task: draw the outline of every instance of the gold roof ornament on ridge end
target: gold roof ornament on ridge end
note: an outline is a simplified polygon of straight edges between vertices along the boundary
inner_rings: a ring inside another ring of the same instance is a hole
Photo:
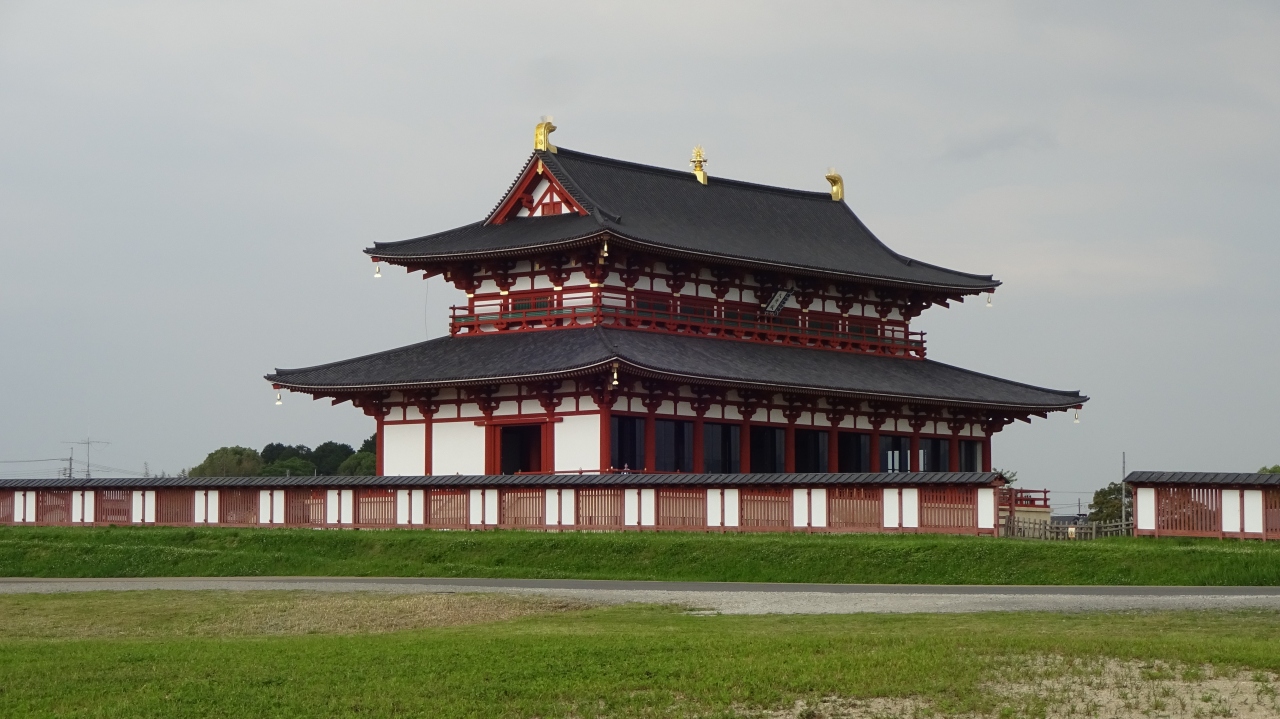
[[[548,136],[558,128],[553,123],[553,118],[550,116],[543,116],[542,121],[535,126],[535,141],[534,145],[535,151],[547,151],[553,153],[557,153],[557,148],[550,141]]]
[[[837,173],[834,167],[828,169],[828,174],[824,177],[831,185],[830,193],[833,201],[842,201],[844,198],[844,193],[843,180],[841,175]]]
[[[708,163],[704,149],[700,144],[693,149],[693,154],[690,163],[693,168],[693,173],[701,184],[707,185],[708,177],[704,169],[704,165]]]

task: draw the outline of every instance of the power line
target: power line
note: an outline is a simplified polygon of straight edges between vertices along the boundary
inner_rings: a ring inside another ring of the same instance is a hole
[[[64,443],[75,445],[83,445],[86,449],[85,472],[85,479],[91,478],[90,459],[91,448],[93,444],[110,445],[108,441],[93,440],[88,437],[82,441],[64,441]]]

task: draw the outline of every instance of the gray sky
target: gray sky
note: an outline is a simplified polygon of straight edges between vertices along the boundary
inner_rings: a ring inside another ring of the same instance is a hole
[[[1280,9],[1275,3],[747,3],[296,3],[0,4],[0,460],[66,456],[65,441],[90,435],[112,443],[94,450],[98,465],[175,472],[225,444],[359,442],[374,426],[360,411],[292,395],[279,408],[262,374],[396,347],[442,333],[453,290],[393,270],[377,281],[361,248],[474,222],[492,207],[530,152],[533,126],[543,113],[556,116],[559,146],[682,169],[694,144],[706,145],[711,174],[821,191],[828,165],[844,173],[849,204],[888,245],[912,257],[1004,280],[990,310],[980,300],[924,314],[930,357],[999,376],[1092,395],[1078,426],[1062,415],[1005,430],[996,440],[996,465],[1018,470],[1025,486],[1057,489],[1060,504],[1119,476],[1122,450],[1132,469],[1245,470],[1280,461],[1276,277],[1280,166]]]

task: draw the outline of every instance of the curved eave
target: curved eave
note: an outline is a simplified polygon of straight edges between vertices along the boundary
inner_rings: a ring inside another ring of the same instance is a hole
[[[277,388],[319,396],[333,396],[374,392],[407,391],[447,387],[471,386],[565,379],[589,375],[617,364],[631,373],[648,378],[730,388],[755,389],[792,392],[873,401],[889,399],[914,404],[1027,413],[1056,412],[1079,408],[1091,398],[1084,396],[1065,398],[1063,403],[1050,405],[1013,404],[896,393],[860,391],[773,381],[769,383],[688,373],[678,373],[646,366],[628,359],[616,356],[578,367],[556,371],[475,378],[459,378],[428,381],[354,385],[308,385],[288,382],[275,374],[263,377]]]
[[[409,255],[383,254],[377,246],[362,251],[373,259],[393,265],[407,267],[415,263],[481,260],[508,257],[523,257],[546,252],[573,249],[591,244],[603,234],[622,245],[688,259],[699,259],[725,265],[773,271],[785,271],[842,280],[910,289],[942,290],[974,295],[993,290],[1002,285],[1000,281],[988,277],[983,285],[958,285],[837,271],[825,268],[781,262],[754,257],[702,252],[638,238],[609,228],[550,242],[469,252],[424,253]],[[904,258],[916,264],[940,271],[955,272],[908,258]],[[981,282],[984,276],[970,276]]]

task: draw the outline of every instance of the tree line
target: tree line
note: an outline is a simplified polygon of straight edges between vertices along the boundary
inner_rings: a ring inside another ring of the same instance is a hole
[[[376,474],[376,434],[364,441],[358,450],[347,444],[331,441],[324,442],[313,449],[303,445],[288,445],[281,443],[270,443],[260,451],[240,446],[221,447],[208,454],[203,462],[189,470],[188,475],[194,477],[265,476],[371,476]]]

